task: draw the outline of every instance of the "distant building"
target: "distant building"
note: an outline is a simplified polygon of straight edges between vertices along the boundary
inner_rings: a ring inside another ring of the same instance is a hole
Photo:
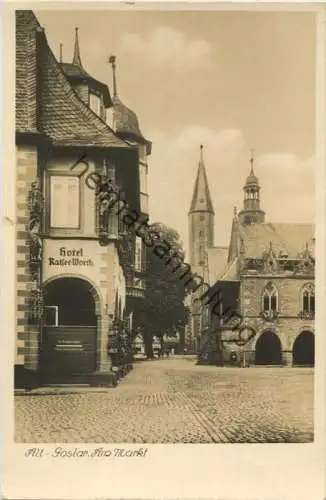
[[[265,214],[260,207],[260,188],[258,179],[254,174],[252,158],[251,170],[244,187],[244,200],[243,209],[238,213],[235,209],[233,220],[229,248],[212,248],[208,250],[208,262],[212,264],[208,272],[214,276],[215,283],[210,293],[220,293],[221,303],[217,311],[212,300],[209,314],[209,325],[201,330],[201,357],[214,363],[242,365],[254,364],[279,365],[314,365],[315,271],[315,229],[313,224],[265,223]]]
[[[188,215],[189,239],[189,261],[192,271],[202,277],[204,281],[209,282],[208,251],[214,246],[214,210],[211,198],[203,156],[203,146],[200,146],[200,156],[197,173],[190,208]],[[191,351],[196,351],[199,345],[201,332],[206,325],[208,318],[201,313],[201,309],[198,305],[198,298],[201,292],[187,296],[185,303],[190,309],[190,318],[185,330],[185,347]]]

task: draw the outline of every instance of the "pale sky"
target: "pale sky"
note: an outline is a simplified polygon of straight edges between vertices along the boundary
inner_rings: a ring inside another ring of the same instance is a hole
[[[200,143],[204,145],[204,157],[215,214],[215,245],[228,245],[234,206],[242,207],[244,182],[248,174],[250,150],[255,149],[255,172],[261,184],[261,205],[269,222],[314,222],[315,110],[315,15],[307,12],[191,12],[43,11],[35,11],[54,53],[59,59],[59,44],[63,42],[63,61],[72,62],[74,28],[78,25],[82,63],[90,74],[112,87],[111,69],[106,61],[110,54],[117,55],[117,79],[119,95],[123,102],[137,113],[143,134],[154,143],[149,163],[150,220],[164,223],[179,231],[186,248],[188,243],[187,217],[197,168]]]

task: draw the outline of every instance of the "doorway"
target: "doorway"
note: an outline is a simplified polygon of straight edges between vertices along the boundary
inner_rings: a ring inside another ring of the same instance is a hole
[[[314,366],[315,350],[314,334],[310,331],[304,331],[299,334],[294,343],[293,348],[293,364],[300,366]]]
[[[274,332],[270,331],[266,331],[259,337],[256,343],[255,352],[255,365],[281,365],[282,359],[282,352],[281,343],[278,336]]]
[[[96,368],[96,343],[97,335],[96,292],[90,283],[80,278],[57,278],[44,287],[44,322],[41,346],[41,378],[43,384],[68,383],[88,383],[90,375]]]

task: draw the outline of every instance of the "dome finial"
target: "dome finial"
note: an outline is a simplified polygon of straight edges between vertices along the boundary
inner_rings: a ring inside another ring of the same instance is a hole
[[[113,75],[113,96],[116,97],[117,97],[117,92],[116,73],[116,57],[115,55],[111,55],[108,61],[110,65],[111,63]]]
[[[254,160],[254,151],[255,153],[254,149],[251,149],[251,155],[250,159],[251,169],[250,174],[253,174],[254,172],[253,168]]]
[[[63,61],[63,45],[64,44],[60,43],[60,51],[59,62],[62,63]]]
[[[81,59],[80,54],[79,44],[78,31],[78,27],[76,27],[75,30],[75,40],[74,51],[73,60],[72,64],[82,67]]]

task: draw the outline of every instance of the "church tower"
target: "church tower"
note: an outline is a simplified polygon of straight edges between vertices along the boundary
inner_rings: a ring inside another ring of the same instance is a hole
[[[238,215],[238,220],[242,225],[246,225],[265,222],[265,212],[261,210],[260,205],[260,190],[259,181],[255,174],[253,169],[254,159],[252,154],[250,161],[251,168],[249,176],[247,177],[245,185],[243,189],[244,191],[244,202],[243,209]]]
[[[189,261],[194,271],[203,276],[203,271],[207,269],[207,249],[213,247],[214,243],[214,211],[211,199],[205,167],[203,157],[203,147],[201,144],[200,149],[200,156],[197,174],[190,209],[188,214],[189,228]]]

